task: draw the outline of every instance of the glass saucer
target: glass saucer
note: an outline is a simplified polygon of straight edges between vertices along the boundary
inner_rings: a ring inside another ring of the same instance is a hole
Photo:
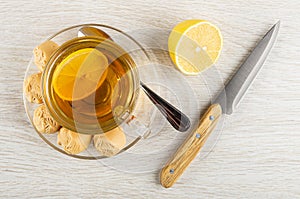
[[[49,37],[47,40],[51,40],[60,45],[74,38],[78,37],[78,33],[81,27],[94,27],[99,29],[103,31],[109,35],[112,40],[123,48],[127,53],[128,51],[135,64],[139,67],[151,62],[148,54],[138,42],[129,35],[120,30],[110,26],[98,24],[83,24],[70,27],[62,30]],[[76,158],[85,159],[97,159],[106,158],[106,156],[102,156],[94,147],[92,142],[86,150],[77,155],[74,155],[66,153],[61,146],[57,144],[57,133],[51,134],[46,134],[38,132],[36,128],[33,123],[33,116],[34,110],[40,105],[28,102],[24,94],[23,95],[23,99],[26,112],[29,119],[31,123],[40,137],[49,145],[56,150],[62,153]],[[143,103],[147,100],[144,99],[147,98],[144,94],[140,94],[137,99],[136,106],[134,110],[134,115],[143,115],[139,120],[140,124],[144,127],[150,126],[153,120],[150,115],[146,114],[144,116],[142,113],[144,109],[148,110],[147,106],[151,106],[151,103]],[[126,140],[127,144],[120,153],[124,152],[138,142],[143,136],[136,132],[131,133],[126,136]],[[24,80],[28,78],[32,74],[39,72],[38,68],[35,65],[33,55],[27,67],[25,75]],[[153,68],[149,67],[144,67],[143,70],[138,69],[140,75],[145,76],[145,74],[152,78],[157,78],[157,72]]]

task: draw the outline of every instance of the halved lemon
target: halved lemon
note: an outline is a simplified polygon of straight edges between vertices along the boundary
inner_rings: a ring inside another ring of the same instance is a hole
[[[221,33],[219,29],[214,25],[207,21],[203,20],[187,20],[180,23],[174,27],[169,37],[168,42],[169,53],[172,60],[179,70],[185,74],[191,75],[195,75],[209,67],[216,62],[220,54],[222,47],[223,41]]]
[[[96,49],[92,48],[84,48],[71,53],[58,64],[54,72],[53,76],[52,83],[54,90],[61,99],[70,101],[79,100],[84,98],[90,95],[97,90],[104,81],[107,75],[108,61],[107,57],[102,53]]]

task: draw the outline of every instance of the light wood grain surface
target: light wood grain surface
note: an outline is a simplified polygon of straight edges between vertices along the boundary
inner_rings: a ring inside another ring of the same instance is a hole
[[[300,30],[300,4],[298,0],[279,0],[265,1],[261,0],[245,1],[241,0],[225,1],[220,0],[210,1],[185,0],[181,1],[144,1],[140,0],[128,1],[94,1],[90,0],[80,1],[46,1],[36,0],[28,1],[13,0],[0,2],[0,91],[0,198],[33,198],[37,197],[56,198],[206,198],[300,198],[300,60],[299,56],[300,46],[299,34]],[[281,20],[281,27],[278,39],[261,72],[238,109],[232,116],[228,117],[219,141],[209,156],[204,159],[196,158],[175,185],[169,189],[165,189],[160,186],[157,171],[138,174],[120,172],[92,161],[79,160],[60,154],[45,144],[34,131],[25,114],[22,99],[22,86],[25,69],[30,59],[33,47],[51,34],[71,25],[90,22],[109,24],[127,31],[146,28],[159,28],[170,29],[177,23],[183,20],[193,18],[207,19],[220,27],[224,37],[224,48],[217,66],[224,79],[228,79],[260,38],[277,20]]]

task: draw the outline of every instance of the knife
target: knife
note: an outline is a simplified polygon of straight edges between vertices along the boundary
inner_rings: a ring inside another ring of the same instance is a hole
[[[172,186],[178,179],[191,162],[196,156],[217,124],[221,116],[225,114],[227,115],[231,115],[237,107],[248,89],[256,77],[261,68],[275,41],[279,31],[280,21],[278,21],[264,36],[231,79],[210,106],[202,117],[196,131],[192,132],[178,149],[174,155],[162,169],[160,175],[160,182],[163,187],[168,188]]]

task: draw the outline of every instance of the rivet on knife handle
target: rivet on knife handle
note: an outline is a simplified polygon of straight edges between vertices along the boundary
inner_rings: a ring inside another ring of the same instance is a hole
[[[200,122],[199,126],[196,131],[192,132],[169,161],[162,169],[160,175],[160,181],[162,186],[166,188],[170,187],[175,183],[198,153],[204,144],[208,137],[215,127],[219,119],[222,114],[222,110],[220,104],[212,104],[208,109],[202,118]]]

